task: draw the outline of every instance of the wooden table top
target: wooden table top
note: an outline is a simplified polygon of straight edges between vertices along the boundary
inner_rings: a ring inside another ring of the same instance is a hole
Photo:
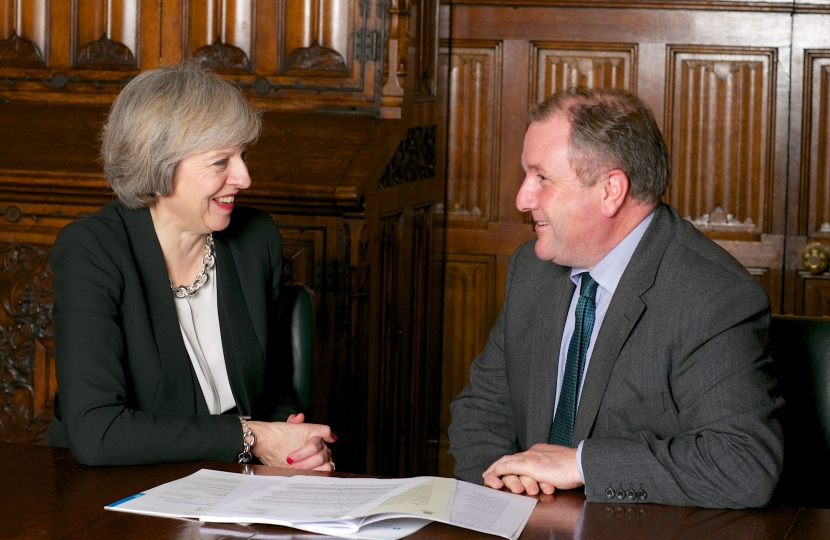
[[[105,505],[132,494],[190,474],[204,468],[244,473],[244,465],[213,462],[194,462],[152,465],[105,467],[80,466],[67,449],[0,442],[0,538],[51,539],[97,538],[256,539],[321,539],[325,536],[269,525],[240,526],[209,524],[103,510]],[[742,511],[703,509],[646,504],[585,503],[582,493],[565,492],[541,498],[521,536],[522,540],[673,538],[678,539],[825,539],[830,537],[830,510],[787,507]],[[434,522],[412,536],[413,540],[434,539],[497,538]],[[294,470],[249,465],[247,472],[264,475],[294,474]]]

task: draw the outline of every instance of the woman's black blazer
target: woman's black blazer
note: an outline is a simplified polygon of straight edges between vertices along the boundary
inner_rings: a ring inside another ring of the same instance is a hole
[[[46,443],[70,448],[80,463],[97,465],[196,460],[234,460],[243,447],[240,423],[235,415],[210,415],[183,340],[163,256],[148,209],[132,210],[115,201],[88,217],[68,225],[59,233],[50,255],[54,294],[53,323],[58,390],[55,400],[55,412]],[[262,420],[284,420],[294,409],[291,369],[278,326],[282,272],[282,247],[280,233],[268,215],[250,208],[235,207],[228,229],[214,233],[220,329],[226,367],[239,414]]]

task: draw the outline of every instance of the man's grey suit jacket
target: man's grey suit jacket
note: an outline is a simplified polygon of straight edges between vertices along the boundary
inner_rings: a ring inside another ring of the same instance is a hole
[[[755,279],[730,255],[680,217],[673,208],[660,204],[620,281],[600,328],[584,380],[574,431],[573,446],[585,439],[581,455],[588,501],[607,500],[606,489],[646,491],[648,502],[709,507],[752,507],[765,505],[771,498],[782,468],[783,444],[779,415],[783,402],[777,395],[768,348],[769,299]],[[464,480],[482,483],[481,473],[498,458],[548,441],[557,384],[558,350],[574,288],[568,268],[537,259],[532,240],[519,247],[508,266],[504,305],[483,352],[472,364],[469,384],[451,404],[450,451],[457,461],[456,475]]]

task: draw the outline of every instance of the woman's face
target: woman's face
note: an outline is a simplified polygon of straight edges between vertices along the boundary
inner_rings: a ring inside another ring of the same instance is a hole
[[[190,155],[182,160],[179,164],[173,178],[173,194],[158,199],[155,210],[165,212],[168,216],[173,218],[182,230],[200,234],[204,234],[225,229],[229,224],[235,196],[240,190],[249,188],[251,182],[245,162],[247,152],[244,147],[229,147]]]

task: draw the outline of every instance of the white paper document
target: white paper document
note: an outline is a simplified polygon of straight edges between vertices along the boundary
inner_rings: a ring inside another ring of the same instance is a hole
[[[207,523],[261,523],[287,526],[303,530],[347,538],[363,538],[371,540],[395,540],[415,532],[433,520],[510,539],[519,538],[537,499],[494,490],[448,478],[426,477],[397,479],[341,478],[313,476],[251,476],[204,469],[187,477],[171,482],[107,505],[105,509],[179,518],[196,518]]]
[[[284,478],[285,482],[270,486],[247,496],[226,501],[203,513],[199,520],[209,522],[246,522],[269,523],[288,526],[305,522],[320,524],[335,521],[332,526],[355,531],[360,527],[348,525],[350,519],[363,513],[427,480],[426,478],[388,479],[371,479],[295,476]]]
[[[206,511],[210,510],[217,504],[226,500],[232,500],[231,494],[238,490],[237,496],[242,496],[282,481],[287,481],[289,477],[252,476],[206,469],[202,469],[191,475],[130,496],[105,506],[107,510],[120,511],[168,517],[197,519]]]

